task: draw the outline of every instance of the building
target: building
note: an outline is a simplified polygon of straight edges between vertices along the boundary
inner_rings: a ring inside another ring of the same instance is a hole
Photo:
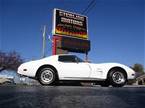
[[[0,77],[0,85],[9,84],[15,84],[13,78],[8,78]]]
[[[142,75],[136,78],[136,84],[140,85],[144,85],[145,83],[145,74]]]

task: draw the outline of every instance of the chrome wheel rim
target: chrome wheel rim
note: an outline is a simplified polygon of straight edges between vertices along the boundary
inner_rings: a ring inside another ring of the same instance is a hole
[[[41,74],[41,80],[45,83],[50,83],[53,79],[54,75],[53,77],[53,72],[50,70],[44,70]]]
[[[118,84],[121,84],[125,82],[125,77],[123,73],[121,72],[114,72],[112,76],[113,81]]]

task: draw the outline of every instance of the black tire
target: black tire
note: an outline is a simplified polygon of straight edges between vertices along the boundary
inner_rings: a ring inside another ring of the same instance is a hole
[[[104,81],[103,81],[99,84],[103,87],[109,87],[110,84],[108,80]]]
[[[119,69],[114,69],[116,70],[111,70],[108,77],[110,84],[114,87],[121,87],[125,85],[127,81],[127,76],[125,72]]]
[[[41,85],[46,85],[46,86],[55,84],[57,76],[56,78],[56,72],[52,69],[48,67],[44,68],[42,68],[39,72],[37,77],[39,82],[40,82]]]

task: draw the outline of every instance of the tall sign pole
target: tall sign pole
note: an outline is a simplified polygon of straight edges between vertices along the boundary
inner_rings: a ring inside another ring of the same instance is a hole
[[[42,58],[46,57],[45,56],[45,52],[46,42],[46,26],[44,24],[43,33],[43,39],[42,52]]]

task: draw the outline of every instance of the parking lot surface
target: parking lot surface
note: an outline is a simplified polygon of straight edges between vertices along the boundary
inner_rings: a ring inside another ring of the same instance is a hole
[[[0,108],[141,108],[145,107],[145,87],[122,87],[124,88],[100,87],[96,86],[92,87],[71,86],[70,86],[0,86]]]

